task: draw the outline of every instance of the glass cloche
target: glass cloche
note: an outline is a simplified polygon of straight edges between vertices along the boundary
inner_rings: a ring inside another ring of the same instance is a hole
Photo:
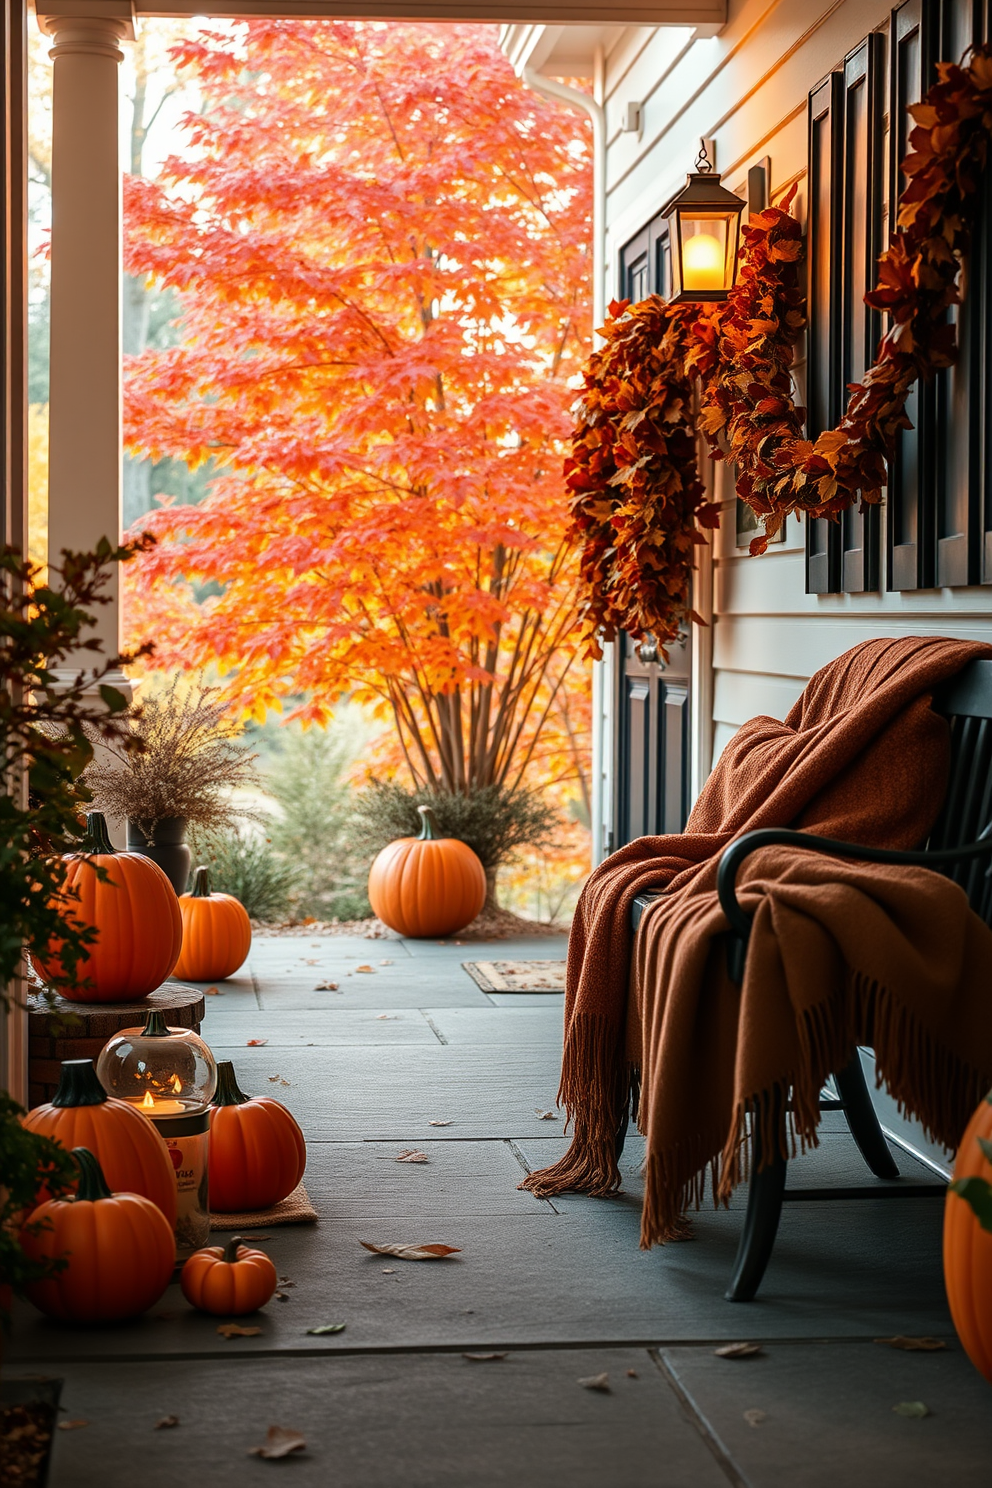
[[[166,1026],[163,1013],[154,1010],[149,1012],[143,1028],[126,1029],[108,1041],[97,1060],[97,1075],[108,1094],[128,1102],[153,1119],[190,1114],[205,1109],[213,1097],[217,1082],[217,1064],[206,1042],[190,1029]]]

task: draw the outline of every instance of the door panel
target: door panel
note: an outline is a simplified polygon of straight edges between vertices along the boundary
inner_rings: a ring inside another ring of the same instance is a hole
[[[618,642],[620,660],[617,693],[616,829],[611,851],[641,836],[682,832],[689,810],[689,642],[670,647],[670,663],[651,660],[652,646],[636,648],[628,635]]]

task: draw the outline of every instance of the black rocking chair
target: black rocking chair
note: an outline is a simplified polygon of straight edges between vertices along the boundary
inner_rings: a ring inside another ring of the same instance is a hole
[[[767,846],[786,844],[830,855],[864,861],[925,866],[948,876],[964,889],[975,912],[992,925],[992,869],[983,861],[992,856],[992,660],[972,662],[934,693],[933,709],[949,719],[951,730],[951,766],[946,802],[924,850],[894,851],[864,847],[787,829],[761,829],[744,834],[724,851],[718,869],[718,896],[732,929],[726,939],[729,975],[738,985],[742,983],[752,920],[737,901],[736,876],[748,854]],[[942,1196],[945,1184],[900,1183],[892,1186],[786,1190],[787,1160],[777,1152],[768,1159],[761,1149],[757,1122],[753,1129],[747,1208],[732,1279],[725,1295],[729,1301],[753,1301],[774,1247],[783,1202]],[[823,1094],[820,1110],[842,1110],[855,1142],[873,1175],[883,1180],[899,1179],[899,1173],[875,1111],[858,1051],[848,1066],[832,1075],[837,1094]],[[632,919],[635,933],[645,909],[660,896],[646,892],[635,900]],[[628,1128],[626,1117],[616,1139],[618,1157]]]

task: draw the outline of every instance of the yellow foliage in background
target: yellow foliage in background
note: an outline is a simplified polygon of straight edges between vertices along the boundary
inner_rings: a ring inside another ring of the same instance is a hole
[[[49,407],[47,403],[30,405],[28,411],[28,554],[33,563],[46,566],[48,559],[48,470],[49,448]]]

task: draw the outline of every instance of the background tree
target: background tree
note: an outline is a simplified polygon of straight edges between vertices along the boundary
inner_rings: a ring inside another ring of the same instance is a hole
[[[173,54],[199,88],[203,113],[184,119],[185,152],[168,161],[158,181],[127,181],[127,269],[177,293],[184,341],[128,361],[125,430],[133,453],[215,466],[209,497],[196,507],[170,503],[144,522],[160,540],[135,566],[127,601],[132,637],[156,637],[156,666],[217,666],[232,700],[258,718],[294,694],[293,717],[322,724],[345,694],[393,721],[394,762],[417,788],[456,794],[494,786],[511,793],[549,784],[581,797],[588,726],[587,677],[575,648],[576,564],[564,541],[566,509],[560,463],[574,381],[590,337],[590,143],[584,119],[524,89],[498,49],[495,28],[316,21],[255,21],[186,41]]]

